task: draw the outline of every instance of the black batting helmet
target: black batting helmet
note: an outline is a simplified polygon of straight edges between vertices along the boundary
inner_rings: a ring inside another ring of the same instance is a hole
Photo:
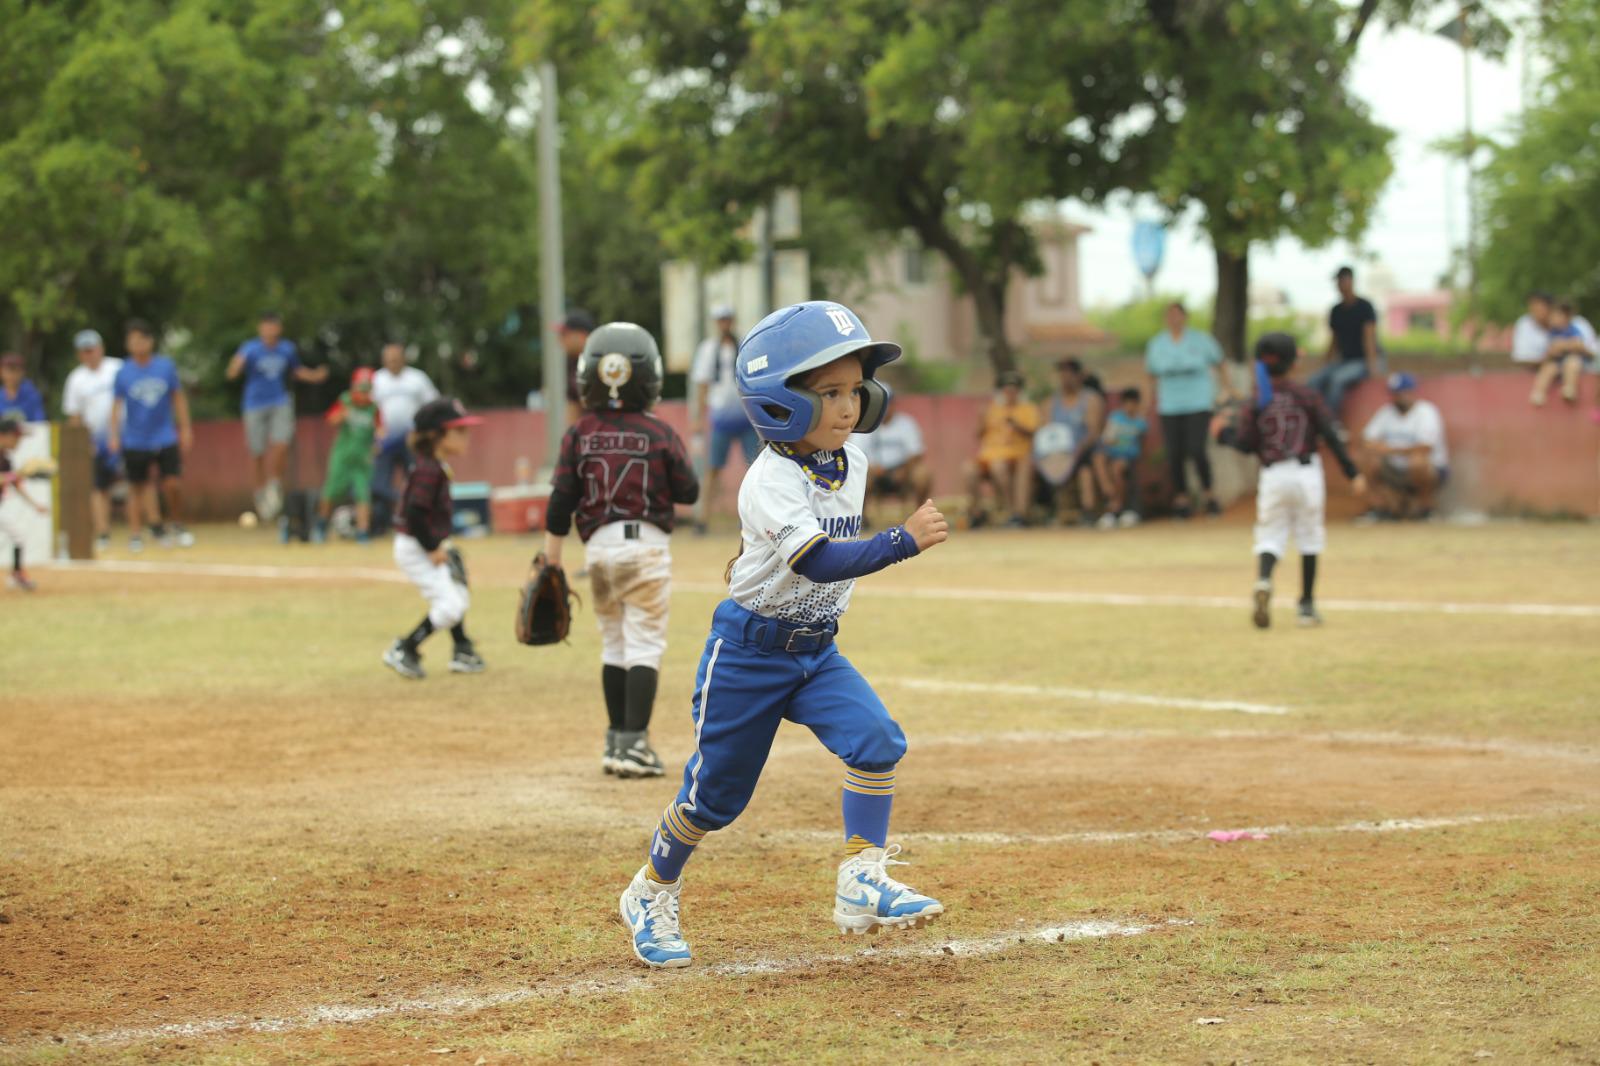
[[[591,410],[646,410],[660,399],[664,373],[663,361],[656,342],[649,332],[637,324],[626,322],[610,322],[591,332],[579,358],[577,370],[579,393],[584,407]]]
[[[1255,347],[1255,358],[1266,366],[1271,376],[1278,377],[1286,375],[1292,367],[1297,357],[1298,345],[1294,337],[1283,332],[1273,332],[1262,335],[1258,340]]]

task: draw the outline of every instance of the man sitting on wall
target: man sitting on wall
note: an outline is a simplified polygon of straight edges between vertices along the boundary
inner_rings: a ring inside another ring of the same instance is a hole
[[[1363,431],[1363,445],[1357,462],[1366,477],[1368,510],[1362,517],[1363,521],[1397,520],[1411,514],[1422,520],[1432,515],[1437,491],[1448,477],[1448,458],[1443,419],[1436,405],[1416,396],[1416,379],[1407,372],[1389,375],[1390,403],[1375,412]]]

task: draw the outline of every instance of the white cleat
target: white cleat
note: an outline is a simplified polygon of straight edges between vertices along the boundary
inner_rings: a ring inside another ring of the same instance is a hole
[[[887,866],[906,864],[894,858],[901,850],[897,843],[884,848],[869,848],[841,863],[838,871],[834,915],[834,920],[841,933],[849,935],[875,935],[880,928],[910,929],[929,924],[945,913],[939,901],[918,893],[887,875]]]
[[[642,867],[619,900],[619,916],[630,932],[634,954],[643,963],[652,968],[682,968],[691,964],[691,952],[680,933],[679,918],[681,879],[669,885],[663,885],[649,880],[647,868]]]

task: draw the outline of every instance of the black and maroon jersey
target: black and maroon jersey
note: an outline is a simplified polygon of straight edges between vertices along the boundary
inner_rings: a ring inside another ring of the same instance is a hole
[[[1303,384],[1282,378],[1272,380],[1272,397],[1264,407],[1246,415],[1241,421],[1239,443],[1241,450],[1257,453],[1264,466],[1290,459],[1307,460],[1317,452],[1319,438],[1326,441],[1347,477],[1355,477],[1356,469],[1342,441],[1337,423],[1319,394]]]
[[[670,534],[675,522],[675,504],[691,504],[699,497],[699,483],[689,462],[683,441],[671,427],[650,413],[629,411],[587,412],[564,434],[546,521],[549,532],[566,536],[575,516],[580,538],[586,542],[601,526],[620,521],[646,521]]]
[[[427,552],[436,549],[453,532],[453,507],[451,499],[449,474],[436,458],[419,456],[407,481],[395,530],[413,536]]]

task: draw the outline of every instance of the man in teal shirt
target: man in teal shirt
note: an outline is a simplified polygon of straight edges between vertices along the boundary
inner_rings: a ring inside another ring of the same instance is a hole
[[[1223,354],[1219,344],[1210,334],[1189,328],[1186,310],[1180,303],[1172,303],[1165,312],[1166,329],[1147,342],[1146,367],[1152,412],[1159,415],[1174,494],[1173,511],[1179,517],[1188,517],[1193,511],[1188,489],[1187,466],[1193,460],[1204,498],[1204,510],[1210,516],[1221,512],[1212,493],[1212,473],[1207,452],[1210,421],[1219,395],[1232,400],[1233,391],[1223,369]]]

